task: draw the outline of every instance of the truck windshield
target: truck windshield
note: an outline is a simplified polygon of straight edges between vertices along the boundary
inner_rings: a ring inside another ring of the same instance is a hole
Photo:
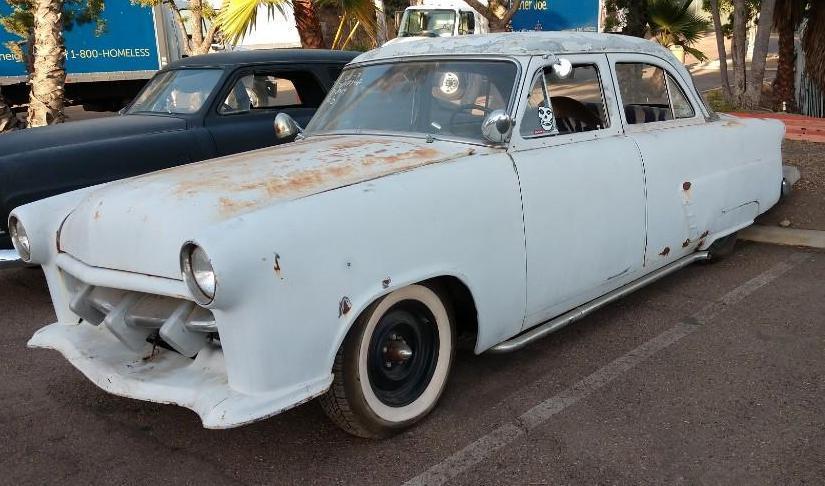
[[[212,93],[222,74],[220,69],[179,69],[162,72],[153,77],[148,84],[127,110],[127,113],[148,113],[189,114],[199,111],[208,97]]]
[[[476,61],[409,61],[350,68],[344,71],[307,127],[307,134],[327,133],[400,132],[479,140],[483,140],[481,126],[486,115],[492,111],[509,107],[518,69],[514,63],[502,60]]]
[[[453,35],[456,17],[456,13],[452,10],[439,9],[431,10],[409,9],[404,12],[399,30],[398,37],[421,36],[427,36],[432,37]]]

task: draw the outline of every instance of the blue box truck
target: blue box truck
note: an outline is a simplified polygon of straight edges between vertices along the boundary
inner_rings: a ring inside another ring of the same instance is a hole
[[[601,32],[601,24],[602,0],[521,0],[521,5],[512,20],[512,31],[570,31]]]
[[[180,57],[180,37],[168,9],[143,7],[133,4],[128,0],[106,0],[102,15],[103,29],[98,30],[94,22],[71,25],[64,33],[66,49],[66,97],[68,104],[81,104],[92,110],[117,110],[132,98],[155,72],[167,63]],[[22,40],[0,28],[0,82],[3,94],[11,105],[28,103],[27,74],[25,60],[8,48],[8,43],[18,43]],[[6,2],[0,2],[0,15],[8,15],[10,7]]]

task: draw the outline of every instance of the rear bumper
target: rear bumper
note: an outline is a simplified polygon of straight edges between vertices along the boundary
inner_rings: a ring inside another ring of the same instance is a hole
[[[0,249],[0,269],[12,268],[25,266],[25,264],[20,258],[16,250],[12,249]]]
[[[213,345],[203,347],[194,360],[160,347],[148,358],[126,348],[105,326],[94,326],[86,323],[76,324],[55,323],[38,330],[28,342],[28,347],[53,349],[58,351],[74,366],[100,388],[115,395],[161,403],[174,404],[191,409],[199,415],[205,428],[216,429],[231,428],[269,417],[307,401],[325,392],[332,380],[331,376],[315,383],[304,384],[289,389],[257,394],[245,394],[232,389],[228,383],[223,353],[220,347]]]

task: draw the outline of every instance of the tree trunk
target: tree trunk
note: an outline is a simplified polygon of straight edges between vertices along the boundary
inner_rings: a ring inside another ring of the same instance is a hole
[[[203,39],[204,35],[203,28],[203,10],[202,0],[189,0],[189,5],[190,7],[192,32],[191,33],[193,50],[201,51],[203,47]]]
[[[727,56],[724,37],[720,15],[718,0],[710,0],[711,11],[716,39],[720,66],[720,73],[724,95],[727,100],[730,100],[732,93],[731,87],[728,75]]]
[[[376,26],[376,41],[378,46],[380,46],[387,42],[388,38],[388,34],[385,10],[385,5],[383,0],[374,0],[377,21]]]
[[[28,114],[28,127],[34,127],[43,126],[64,121],[64,88],[66,75],[65,68],[65,47],[63,37],[63,0],[34,0],[34,43],[33,70],[30,78],[31,90]]]
[[[734,71],[734,84],[733,89],[734,101],[738,104],[744,104],[744,99],[747,87],[746,64],[747,40],[746,14],[745,0],[733,0],[734,8],[733,37],[732,44]]]
[[[293,7],[297,27],[303,48],[325,48],[322,30],[312,0],[293,0]]]
[[[825,12],[825,0],[812,1],[809,12],[803,40],[803,50],[805,57],[805,64],[806,76],[814,82],[821,90],[825,90],[825,46]]]
[[[767,52],[768,52],[770,36],[773,24],[773,17],[776,0],[762,0],[759,18],[759,22],[756,35],[751,70],[748,81],[747,92],[745,98],[745,106],[748,108],[758,108],[760,104],[764,80]]]
[[[490,32],[506,32],[513,17],[518,10],[521,3],[521,0],[515,0],[508,10],[504,11],[503,17],[499,17],[494,11],[490,3],[484,4],[477,0],[464,0],[469,6],[477,11],[488,20]],[[503,11],[503,8],[498,11]]]
[[[779,57],[776,76],[773,83],[774,109],[780,110],[784,107],[787,111],[796,112],[795,101],[795,34],[796,26],[786,22],[781,22],[778,27],[779,39]]]
[[[622,31],[623,34],[639,37],[646,37],[648,21],[647,12],[647,0],[629,0],[627,4],[627,11],[626,24]]]

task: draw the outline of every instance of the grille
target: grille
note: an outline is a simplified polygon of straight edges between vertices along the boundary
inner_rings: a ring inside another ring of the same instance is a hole
[[[208,342],[219,340],[217,333],[217,326],[212,313],[188,300],[140,292],[90,285],[64,272],[64,277],[72,296],[69,305],[70,309],[84,321],[95,326],[104,325],[128,348],[139,353],[145,352],[158,338],[170,348],[187,357],[194,357]]]

